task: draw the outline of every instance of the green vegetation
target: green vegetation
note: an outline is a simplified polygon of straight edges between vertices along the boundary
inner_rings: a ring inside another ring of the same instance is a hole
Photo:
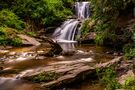
[[[135,78],[130,76],[126,79],[125,83],[124,88],[128,90],[135,90]]]
[[[15,31],[16,35],[18,33],[28,32],[26,34],[30,35],[31,36],[35,36],[35,33],[33,33],[45,27],[51,27],[59,25],[62,22],[66,19],[73,14],[71,9],[73,6],[74,0],[38,0],[1,0],[0,7],[0,27],[5,29],[10,27],[13,33]],[[1,34],[0,37],[0,44],[3,45],[18,45],[16,46],[20,45],[21,41],[15,34],[13,39],[8,34],[8,32],[5,32],[3,33],[3,29],[0,29],[0,32],[2,35]],[[5,35],[3,35],[3,34],[7,34]]]
[[[7,45],[20,46],[22,43],[20,38],[18,37],[17,36],[18,31],[15,29],[4,27],[0,27],[0,45]]]
[[[95,41],[97,42],[95,43],[102,45],[106,43],[104,42],[116,42],[116,41],[118,37],[117,36],[117,32],[116,34],[117,30],[118,26],[117,27],[118,23],[117,25],[117,20],[119,17],[121,13],[121,10],[123,10],[127,7],[130,2],[131,4],[131,0],[119,0],[121,1],[115,0],[112,1],[108,0],[91,0],[92,4],[94,5],[93,12],[94,12],[93,15],[93,19],[96,20],[97,24],[95,26],[94,31],[97,32],[97,37]]]
[[[0,11],[0,45],[7,45],[20,46],[22,42],[21,43],[21,39],[17,37],[17,33],[21,32],[25,27],[25,23],[21,20],[20,20],[18,16],[13,13],[12,11],[5,9],[4,9]]]
[[[118,82],[116,78],[117,78],[117,75],[115,70],[114,67],[109,67],[105,69],[97,69],[96,71],[99,79],[101,83],[101,84],[105,86],[107,90],[115,90],[123,88],[123,89],[130,90],[135,90],[135,78],[132,76],[128,76],[124,82],[124,85],[122,85]]]
[[[127,27],[126,28],[127,30],[125,31],[127,31],[124,36],[124,37],[128,37],[129,41],[130,42],[125,45],[124,46],[123,50],[125,54],[125,56],[127,59],[131,59],[135,57],[135,21],[134,21]]]
[[[61,24],[61,22],[62,22],[74,14],[72,9],[74,6],[74,2],[77,0],[1,0],[0,5],[0,45],[8,45],[19,46],[22,44],[22,40],[17,36],[17,34],[24,33],[31,36],[36,36],[36,32],[42,29],[50,27],[55,27]],[[126,18],[131,18],[132,15],[129,15],[125,16],[125,12],[127,14],[132,14],[127,12],[134,8],[132,6],[134,1],[130,0],[88,0],[91,2],[92,10],[92,17],[91,17],[83,23],[81,32],[83,37],[89,34],[89,32],[96,32],[96,37],[95,42],[97,45],[101,45],[116,46],[123,48],[124,53],[126,58],[129,59],[135,58],[135,20],[133,23],[129,23],[129,21],[124,21],[123,17]],[[103,70],[98,69],[97,72],[98,77],[101,82],[105,86],[107,90],[114,90],[118,89],[122,87],[126,89],[133,90],[135,90],[135,79],[131,78],[132,77],[127,78],[127,79],[124,86],[122,86],[118,83],[116,79],[117,75],[114,68],[110,67]],[[25,79],[36,82],[46,82],[57,79],[59,75],[53,72],[44,72],[39,74]],[[49,52],[48,56],[53,56],[55,52],[56,53],[60,53],[62,49],[60,47],[59,51],[53,49]],[[83,1],[85,0],[80,0]]]
[[[46,82],[50,81],[55,80],[58,78],[58,74],[57,74],[53,72],[44,72],[42,73],[41,73],[35,76],[25,78],[25,79],[36,82]]]
[[[126,44],[124,48],[125,56],[127,59],[131,59],[135,57],[135,45],[133,44],[128,44],[127,46]]]
[[[19,17],[13,13],[13,12],[9,10],[4,9],[0,11],[0,26],[3,26],[13,28],[19,30],[21,30],[25,28],[25,25],[23,21],[19,20]]]
[[[92,17],[90,17],[90,19],[85,21],[82,28],[82,38],[84,35],[84,37],[90,33],[88,32],[96,32],[96,34],[95,43],[98,45],[102,45],[114,47],[116,49],[123,50],[124,54],[125,52],[125,56],[127,59],[131,59],[135,57],[135,21],[130,22],[131,19],[135,19],[133,17],[133,10],[135,5],[133,4],[133,0],[111,0],[113,1],[109,0],[88,0],[91,2],[92,10]],[[94,20],[94,26],[92,25],[91,27],[91,24]],[[128,20],[124,18],[128,18],[129,17],[131,18]]]
[[[115,71],[114,68],[110,67],[103,70],[99,69],[97,69],[97,74],[99,78],[99,79],[104,86],[105,86],[107,90],[114,90],[122,88],[121,87],[121,85],[117,82],[116,77],[117,76]]]
[[[13,0],[12,3],[13,4],[7,3],[5,2],[7,1],[2,1],[4,2],[9,6],[10,4],[10,8],[20,17],[25,20],[29,19],[33,21],[34,23],[43,25],[48,26],[54,25],[58,23],[57,22],[65,20],[68,17],[66,16],[72,15],[72,12],[70,8],[72,3],[73,3],[73,0],[65,1],[67,0],[39,0],[41,1],[37,0]]]
[[[83,24],[81,30],[81,34],[84,36],[88,34],[89,32],[89,27],[90,29],[89,24],[90,20],[86,20]]]
[[[31,36],[33,37],[36,36],[36,33],[31,31],[29,31],[25,33],[28,33],[26,34]]]

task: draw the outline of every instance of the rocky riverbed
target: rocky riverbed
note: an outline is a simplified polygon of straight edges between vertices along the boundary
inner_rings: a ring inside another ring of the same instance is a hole
[[[77,46],[76,52],[74,54],[66,56],[61,55],[50,57],[48,57],[44,56],[44,53],[48,52],[50,49],[50,47],[46,48],[48,47],[44,45],[40,45],[42,46],[17,48],[3,49],[1,55],[1,67],[0,76],[2,80],[6,80],[2,78],[5,78],[9,81],[13,79],[16,79],[18,82],[18,79],[27,80],[31,82],[37,83],[40,88],[36,89],[36,90],[40,90],[42,86],[43,87],[51,88],[55,86],[63,85],[63,86],[67,84],[77,80],[78,79],[83,80],[85,76],[89,75],[91,71],[93,72],[96,68],[96,66],[100,66],[100,67],[106,63],[110,63],[109,61],[116,57],[118,57],[116,54],[108,53],[109,52],[115,52],[110,49],[106,49],[102,47],[97,47],[93,45],[87,45]],[[26,82],[26,87],[30,85]],[[62,88],[69,88],[66,86]],[[131,70],[132,69],[128,69],[127,71]],[[13,85],[12,87],[17,87]],[[28,90],[33,90],[32,88]],[[118,58],[119,61],[121,59],[119,58]],[[83,86],[81,86],[87,88],[88,86],[87,87]],[[92,84],[91,82],[91,84],[89,83],[91,86]],[[126,63],[123,64],[126,65]],[[118,69],[121,70],[121,68]],[[97,84],[97,85],[101,86],[98,84]],[[95,87],[93,86],[92,86],[93,88]],[[117,62],[117,58],[116,59]]]

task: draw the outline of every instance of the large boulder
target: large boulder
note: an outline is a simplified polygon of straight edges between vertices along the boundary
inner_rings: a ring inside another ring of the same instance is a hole
[[[92,58],[80,60],[72,61],[63,61],[51,64],[47,66],[38,68],[39,69],[32,69],[21,72],[19,76],[22,80],[23,79],[39,83],[41,83],[41,87],[42,86],[46,88],[50,88],[58,86],[65,84],[74,82],[74,81],[83,79],[88,75],[92,74],[92,76],[95,71],[96,73],[96,69],[103,68],[101,69],[108,67],[109,67],[119,62],[124,59],[121,57],[117,57],[110,61],[105,63],[93,65],[93,67],[88,64],[92,63],[94,60]]]

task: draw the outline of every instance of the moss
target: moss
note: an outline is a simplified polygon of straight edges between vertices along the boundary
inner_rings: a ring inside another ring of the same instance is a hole
[[[35,82],[39,82],[37,83],[42,82],[48,82],[54,80],[56,80],[57,79],[59,75],[54,72],[43,72],[39,74],[31,77],[26,77],[25,79]]]

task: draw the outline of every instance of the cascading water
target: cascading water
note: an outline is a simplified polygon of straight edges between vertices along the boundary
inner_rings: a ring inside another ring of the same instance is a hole
[[[54,39],[58,42],[63,42],[67,40],[69,41],[73,41],[74,39],[75,32],[77,27],[79,23],[79,21],[75,19],[71,19],[69,20],[64,22],[64,24],[60,27],[56,29],[53,35]]]
[[[90,16],[89,3],[90,2],[76,2],[75,7],[76,14],[78,18],[76,19],[70,19],[64,22],[61,26],[56,29],[52,36],[58,43],[60,43],[61,46],[64,52],[74,51],[75,49],[73,43],[77,41],[74,41],[75,34],[80,21],[78,20],[83,20],[88,18]]]
[[[76,2],[75,8],[76,12],[76,16],[77,14],[78,18],[83,19],[88,18],[90,15],[90,11],[89,7],[90,9],[89,2]]]

